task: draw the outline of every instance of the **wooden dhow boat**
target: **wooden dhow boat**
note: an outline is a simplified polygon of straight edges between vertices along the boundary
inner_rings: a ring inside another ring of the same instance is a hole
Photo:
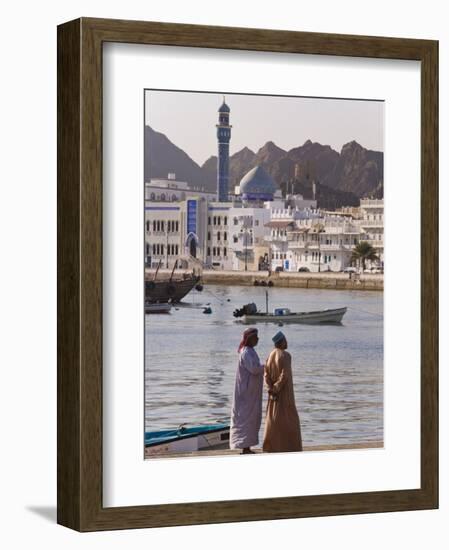
[[[177,261],[176,261],[169,278],[157,278],[161,263],[160,261],[153,277],[151,273],[145,274],[145,300],[157,303],[176,303],[180,301],[195,287],[199,290],[203,289],[200,283],[201,276],[196,274],[194,271],[190,273],[183,272],[181,275],[175,275],[175,270],[177,266]]]

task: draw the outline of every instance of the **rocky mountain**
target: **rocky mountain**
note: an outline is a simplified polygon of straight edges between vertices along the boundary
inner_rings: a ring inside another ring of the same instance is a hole
[[[283,150],[270,140],[255,153],[247,147],[230,156],[230,189],[237,185],[245,174],[256,165],[260,164],[267,170],[283,191],[294,187],[295,191],[303,194],[305,198],[311,198],[312,181],[316,181],[316,195],[320,208],[335,208],[344,205],[357,205],[359,198],[369,196],[376,198],[383,198],[383,153],[366,149],[355,141],[345,144],[339,154],[329,146],[307,140],[304,144],[288,151]],[[201,166],[194,162],[188,155],[169,140],[165,135],[145,127],[145,179],[164,177],[170,172],[176,173],[176,178],[188,182],[191,187],[212,191],[216,191],[217,156],[212,156]]]
[[[144,173],[145,181],[149,181],[152,178],[167,178],[168,173],[175,173],[178,180],[187,182],[193,187],[204,187],[204,176],[201,167],[195,162],[181,149],[174,144],[163,134],[155,131],[150,126],[145,126],[144,143]]]
[[[343,146],[338,161],[335,166],[330,178],[330,185],[334,188],[352,192],[356,194],[360,197],[371,194],[376,198],[383,195],[383,185],[379,185],[383,180],[383,153],[375,151],[367,150],[355,141],[351,141]]]

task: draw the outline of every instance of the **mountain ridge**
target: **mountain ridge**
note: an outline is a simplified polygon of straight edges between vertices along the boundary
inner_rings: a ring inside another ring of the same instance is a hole
[[[294,185],[296,192],[308,195],[312,188],[312,182],[316,183],[318,206],[325,207],[353,206],[363,197],[383,198],[383,153],[367,149],[354,140],[343,145],[340,153],[330,147],[308,139],[302,144],[287,151],[278,146],[272,141],[267,141],[256,153],[246,146],[230,156],[229,162],[230,189],[233,189],[250,169],[259,163],[271,175],[279,187],[285,192],[288,186]],[[188,182],[191,188],[212,192],[216,191],[217,169],[217,156],[212,155],[201,165],[197,164],[187,153],[177,146],[164,134],[145,126],[145,139],[144,172],[146,181],[152,178],[166,178],[169,172],[175,173],[177,179]]]

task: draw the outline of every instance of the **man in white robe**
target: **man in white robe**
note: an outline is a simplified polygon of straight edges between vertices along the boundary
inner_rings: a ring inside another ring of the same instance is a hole
[[[230,449],[242,449],[242,454],[252,454],[250,447],[258,444],[262,415],[262,398],[264,367],[254,349],[258,342],[258,331],[254,328],[246,329],[239,347],[239,359],[235,382],[231,417],[230,434]]]

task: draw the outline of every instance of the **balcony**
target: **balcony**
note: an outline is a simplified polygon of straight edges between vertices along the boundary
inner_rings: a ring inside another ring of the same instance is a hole
[[[372,246],[379,249],[384,247],[384,245],[383,240],[374,240],[370,239],[370,240],[363,241],[368,243]]]
[[[361,219],[363,220],[359,220],[359,225],[362,227],[376,227],[383,228],[384,226],[383,220],[365,220]]]
[[[264,240],[268,242],[287,242],[288,238],[287,236],[274,236],[270,235],[264,237]]]

